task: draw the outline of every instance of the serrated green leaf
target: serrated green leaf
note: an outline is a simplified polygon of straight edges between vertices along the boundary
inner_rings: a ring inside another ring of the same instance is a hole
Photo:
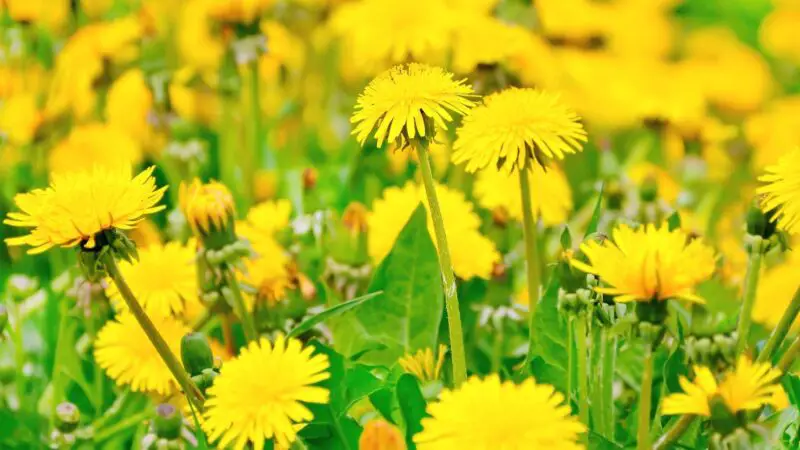
[[[353,355],[380,344],[387,346],[384,350],[374,350],[362,355],[360,359],[364,363],[390,365],[404,354],[426,348],[434,348],[437,342],[439,326],[443,315],[443,294],[437,253],[428,232],[426,211],[421,204],[415,211],[399,235],[393,249],[377,269],[370,284],[369,293],[384,291],[380,298],[366,303],[341,317],[334,329],[334,340],[337,350],[345,355]]]

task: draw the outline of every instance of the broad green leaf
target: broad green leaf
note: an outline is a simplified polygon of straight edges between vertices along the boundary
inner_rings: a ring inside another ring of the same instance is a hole
[[[680,215],[678,211],[674,211],[667,219],[668,229],[671,231],[681,228],[681,219]]]
[[[591,218],[587,226],[587,229],[584,238],[588,237],[597,231],[600,220],[602,213],[602,204],[605,184],[601,185]]]
[[[289,337],[295,337],[311,329],[318,324],[332,317],[342,314],[355,308],[370,300],[379,296],[383,291],[376,291],[343,303],[338,304],[323,311],[303,321],[290,331],[287,335]]]
[[[543,383],[551,384],[562,393],[566,391],[567,378],[568,355],[566,350],[567,346],[567,336],[568,330],[566,322],[557,309],[557,300],[560,283],[555,275],[550,281],[536,311],[533,347],[529,349],[529,362],[532,367],[532,371],[536,379]]]
[[[396,392],[402,415],[405,424],[406,442],[410,450],[416,449],[413,440],[413,436],[422,430],[421,420],[427,416],[425,400],[416,377],[410,374],[404,374],[397,380]]]
[[[363,354],[359,360],[369,364],[391,365],[404,354],[428,347],[433,348],[437,342],[439,327],[443,312],[443,294],[437,254],[427,228],[426,210],[420,204],[399,235],[394,247],[377,269],[370,284],[369,293],[384,292],[379,298],[365,303],[341,317],[334,328],[334,342],[338,351],[347,356],[362,352],[365,348],[376,348],[376,343],[387,346],[384,350],[376,350]]]
[[[397,424],[393,416],[393,411],[395,408],[396,399],[394,397],[394,392],[390,387],[385,387],[370,394],[369,398],[372,404],[379,413],[388,421],[394,424]]]

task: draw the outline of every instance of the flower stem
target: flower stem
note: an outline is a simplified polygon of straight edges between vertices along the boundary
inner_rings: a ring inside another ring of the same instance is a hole
[[[110,251],[103,255],[101,260],[104,265],[109,276],[113,281],[129,309],[168,368],[183,390],[189,402],[193,403],[195,407],[201,410],[205,400],[203,395],[192,381],[180,362],[176,357],[134,296],[119,270],[114,257]]]
[[[766,345],[758,356],[757,362],[770,362],[773,355],[788,333],[797,316],[800,311],[800,286],[796,291],[790,304],[785,311],[778,324],[771,334]]]
[[[578,392],[579,418],[585,426],[590,427],[589,418],[588,379],[591,375],[587,369],[588,350],[586,341],[587,339],[587,317],[581,316],[574,321],[574,328],[577,353],[576,355],[577,363]]]
[[[761,264],[763,259],[763,254],[759,248],[754,248],[749,253],[748,263],[743,295],[737,328],[737,334],[738,338],[737,347],[737,354],[741,354],[747,347],[749,332],[752,320],[752,312],[756,295],[757,287],[759,281]]]
[[[232,295],[232,305],[234,310],[241,320],[245,336],[247,342],[257,339],[258,335],[253,318],[247,308],[243,298],[239,284],[232,269],[228,266],[222,267],[223,277],[223,281],[230,290]]]
[[[523,226],[528,287],[529,319],[529,357],[531,352],[534,347],[535,323],[535,315],[539,299],[540,280],[538,246],[538,239],[536,225],[533,214],[529,176],[528,169],[519,169],[520,191],[522,200]]]
[[[787,351],[783,354],[778,363],[776,367],[780,370],[785,373],[791,367],[797,356],[800,352],[800,336],[797,336]]]
[[[452,267],[443,219],[435,189],[426,140],[417,140],[415,147],[417,151],[423,182],[425,189],[432,219],[439,257],[439,264],[442,275],[448,321],[453,369],[453,383],[456,388],[466,379],[466,361],[463,336],[455,278]]]
[[[614,429],[613,394],[612,390],[613,380],[613,370],[615,359],[615,347],[613,338],[609,338],[610,330],[605,327],[601,327],[599,331],[599,354],[597,360],[597,376],[593,378],[595,382],[592,390],[593,404],[593,409],[597,414],[595,426],[601,434],[609,440],[613,440]]]
[[[695,416],[691,415],[683,415],[665,434],[660,437],[653,447],[653,450],[666,450],[684,434],[694,420]]]
[[[639,401],[637,440],[637,450],[650,450],[649,438],[652,395],[653,371],[653,361],[652,346],[648,342],[643,362],[643,370]]]
[[[569,314],[567,324],[567,387],[566,391],[567,395],[567,403],[571,409],[572,390],[573,384],[574,358],[573,350],[574,344],[574,331],[573,333],[575,317]]]

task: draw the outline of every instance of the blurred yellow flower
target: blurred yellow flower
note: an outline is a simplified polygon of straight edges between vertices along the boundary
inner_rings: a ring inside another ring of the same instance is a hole
[[[216,0],[211,7],[211,16],[218,20],[226,22],[238,22],[248,24],[257,20],[274,2],[274,0]]]
[[[219,114],[220,108],[220,101],[216,91],[217,80],[215,76],[203,77],[194,69],[188,66],[180,69],[175,72],[168,88],[170,103],[175,112],[183,119],[210,125],[215,122]]]
[[[632,165],[627,171],[627,174],[630,179],[639,189],[647,183],[654,183],[657,187],[658,196],[670,205],[674,206],[682,187],[674,180],[670,174],[659,166],[648,162],[643,162]]]
[[[144,248],[153,245],[160,245],[162,241],[161,233],[157,225],[151,219],[147,219],[140,222],[125,234],[136,244],[137,248]]]
[[[314,353],[314,347],[304,347],[299,340],[278,335],[273,344],[266,338],[251,342],[238,356],[224,364],[212,387],[208,391],[208,398],[202,426],[212,441],[217,441],[220,448],[246,449],[250,444],[254,448],[263,448],[267,440],[273,439],[279,448],[288,448],[296,439],[297,425],[313,420],[313,415],[306,403],[324,404],[329,401],[329,391],[325,388],[314,385],[329,378],[329,362],[326,354]]]
[[[774,211],[779,227],[791,233],[797,233],[800,229],[800,183],[798,183],[800,172],[800,148],[796,148],[782,157],[776,165],[770,166],[765,169],[766,173],[760,176],[759,181],[765,183],[756,190],[761,197],[761,207],[766,211]]]
[[[33,247],[28,253],[41,253],[55,246],[72,247],[79,244],[88,249],[95,248],[97,233],[112,229],[129,230],[148,215],[164,209],[159,203],[167,187],[157,188],[152,175],[155,165],[133,177],[129,167],[110,169],[97,166],[90,170],[53,176],[50,187],[16,195],[13,200],[22,212],[10,212],[3,223],[16,227],[30,228],[30,234],[5,240],[9,246],[26,245]]]
[[[800,269],[800,259],[795,252],[791,252],[787,259],[765,270],[762,275],[757,287],[756,299],[752,313],[752,320],[770,329],[776,327],[790,304],[797,288],[797,280],[796,275]],[[792,329],[796,330],[800,323],[796,320]]]
[[[684,392],[670,394],[664,399],[663,412],[668,415],[687,414],[705,417],[711,417],[714,412],[710,404],[718,398],[732,415],[744,411],[755,411],[766,405],[770,405],[779,410],[787,407],[786,395],[780,384],[782,372],[767,363],[753,363],[745,356],[740,356],[735,367],[723,376],[722,381],[718,383],[710,369],[703,366],[694,366],[695,378],[693,382],[682,376],[679,381]]]
[[[453,162],[457,164],[466,163],[465,168],[469,173],[489,167],[509,173],[518,169],[528,169],[532,164],[547,165],[549,159],[562,159],[565,154],[582,151],[582,143],[588,139],[576,113],[562,103],[557,95],[548,92],[531,89],[510,88],[484,98],[484,102],[465,116],[463,124],[458,130],[458,137],[454,144]]]
[[[42,25],[52,30],[60,29],[65,23],[68,17],[69,11],[69,0],[4,0],[0,5],[0,12],[4,9],[8,11],[9,16],[16,22],[31,23]]]
[[[764,19],[759,29],[759,39],[761,44],[767,52],[776,57],[783,58],[796,62],[800,62],[800,44],[796,38],[796,31],[800,25],[800,5],[781,5],[775,9],[768,15]]]
[[[225,48],[221,38],[214,33],[211,16],[216,0],[192,0],[182,2],[176,28],[176,43],[182,64],[192,70],[203,72],[217,70],[225,51]]]
[[[42,114],[37,105],[36,98],[34,94],[20,94],[12,97],[4,101],[0,107],[0,131],[12,145],[21,146],[28,144],[32,141],[38,129],[42,122]]]
[[[452,63],[453,71],[458,74],[469,74],[482,64],[502,64],[523,50],[528,41],[528,33],[523,27],[505,23],[490,16],[480,15],[473,12],[456,14],[456,24],[452,47]]]
[[[354,125],[353,134],[362,146],[373,132],[379,148],[387,141],[392,142],[403,149],[411,139],[435,136],[435,127],[444,130],[453,119],[452,114],[464,114],[474,105],[470,98],[474,95],[471,87],[465,84],[465,80],[455,81],[452,74],[446,72],[441,68],[412,63],[407,65],[397,66],[373,79],[359,97],[351,121]]]
[[[97,19],[101,17],[107,13],[114,4],[114,0],[80,0],[80,7],[82,12],[86,14],[89,18],[93,19]]]
[[[436,356],[431,348],[422,349],[413,354],[406,354],[397,361],[404,371],[412,374],[418,378],[422,383],[439,380],[446,354],[448,350],[447,346],[440,344],[437,351]]]
[[[775,99],[758,112],[749,116],[744,124],[744,132],[748,143],[754,147],[753,158],[754,167],[758,169],[777,163],[781,156],[796,147],[800,146],[800,95],[792,95]]]
[[[106,105],[106,118],[109,124],[118,128],[140,142],[144,141],[149,135],[151,128],[148,121],[153,105],[153,96],[140,69],[130,69],[122,74],[112,84],[107,94]]]
[[[683,230],[669,231],[667,226],[648,225],[633,229],[623,223],[613,230],[612,237],[601,242],[590,240],[581,244],[580,249],[588,260],[588,264],[575,259],[570,262],[576,269],[597,275],[606,287],[595,288],[597,292],[614,295],[617,302],[639,301],[644,302],[678,299],[702,303],[703,299],[694,293],[695,286],[710,277],[715,269],[715,258],[713,250],[698,239],[691,240]]]
[[[573,207],[572,194],[567,178],[561,169],[554,165],[549,167],[545,170],[537,165],[533,165],[530,172],[530,193],[534,216],[541,219],[546,226],[551,226],[565,223]],[[507,174],[490,167],[482,170],[477,173],[473,192],[478,204],[482,207],[492,211],[501,207],[509,217],[515,220],[522,220],[522,200],[518,173]]]
[[[265,236],[272,237],[279,231],[289,226],[292,209],[291,201],[284,199],[278,199],[261,203],[254,206],[248,211],[245,222],[236,225],[241,232],[247,232],[249,237]]]
[[[445,224],[445,230],[448,240],[455,274],[464,280],[475,276],[486,279],[490,279],[493,265],[501,259],[492,241],[480,234],[480,219],[474,211],[472,204],[465,199],[464,194],[441,185],[437,185],[436,190]],[[384,190],[382,197],[374,202],[367,219],[369,227],[368,240],[368,253],[375,262],[381,261],[390,251],[397,237],[414,211],[421,201],[427,206],[427,198],[423,189],[411,181],[402,187],[391,187]],[[432,234],[433,226],[429,215],[428,228]]]
[[[124,312],[118,315],[114,320],[108,321],[98,334],[94,347],[95,360],[119,386],[129,386],[132,391],[153,393],[166,397],[178,392],[178,384],[147,336],[131,313]],[[173,317],[150,314],[151,320],[174,354],[180,354],[180,345],[182,337],[191,329],[178,319]]]
[[[438,400],[428,404],[427,411],[430,416],[422,419],[423,430],[413,437],[418,450],[454,450],[467,448],[476,450],[505,449],[524,449],[579,450],[585,448],[579,443],[579,438],[586,430],[579,420],[571,415],[570,407],[564,404],[564,396],[549,385],[539,384],[532,378],[528,378],[519,385],[509,381],[501,382],[498,375],[492,374],[483,379],[472,377],[455,390],[444,390]]]
[[[187,303],[199,303],[199,289],[197,283],[197,271],[195,263],[196,256],[193,242],[184,245],[179,242],[169,242],[163,245],[157,244],[139,249],[139,261],[119,261],[119,270],[130,287],[136,299],[149,314],[162,315],[182,315]],[[116,306],[122,310],[128,310],[115,284],[109,281],[107,291]]]
[[[116,127],[101,123],[91,123],[73,127],[69,135],[51,150],[48,160],[49,170],[56,175],[71,172],[78,172],[95,166],[113,168],[123,165],[131,166],[139,163],[143,155],[137,141],[132,137]]]

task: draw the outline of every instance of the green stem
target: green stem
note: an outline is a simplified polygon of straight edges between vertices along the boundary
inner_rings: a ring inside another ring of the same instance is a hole
[[[226,266],[222,269],[223,273],[224,282],[231,291],[233,303],[233,307],[236,313],[242,322],[246,340],[249,342],[257,338],[258,336],[253,317],[248,311],[242,295],[241,290],[232,269]]]
[[[652,398],[653,368],[653,357],[651,344],[648,342],[643,362],[643,370],[639,401],[637,440],[637,450],[650,450],[650,445],[649,438],[651,406]]]
[[[579,416],[582,423],[588,427],[590,426],[589,419],[588,379],[591,375],[587,369],[587,355],[588,351],[586,342],[587,338],[587,317],[583,316],[577,318],[574,322],[574,328],[577,352],[576,356],[577,360],[578,394]]]
[[[14,356],[16,369],[16,377],[15,382],[17,389],[17,393],[20,409],[23,410],[27,402],[25,398],[26,390],[26,383],[24,370],[26,357],[24,353],[23,334],[23,321],[20,304],[12,299],[8,303],[14,305],[14,317],[15,319],[12,330],[13,334]]]
[[[111,252],[107,252],[101,257],[101,261],[104,265],[109,276],[116,285],[121,296],[154,347],[168,368],[183,390],[189,402],[193,403],[195,407],[202,411],[202,407],[205,400],[203,395],[192,381],[180,362],[173,353],[168,345],[145,312],[124,279]]]
[[[615,408],[613,396],[613,385],[616,362],[617,346],[617,337],[612,337],[607,343],[608,347],[605,351],[605,356],[602,367],[602,376],[603,382],[602,387],[605,411],[604,412],[605,429],[607,430],[607,438],[613,441],[615,436]],[[611,330],[604,329],[607,338]]]
[[[800,288],[798,288],[795,293],[793,298],[790,304],[785,311],[778,324],[771,334],[766,345],[757,358],[757,362],[770,362],[774,353],[779,347],[786,336],[800,311]]]
[[[776,367],[783,372],[787,372],[792,365],[800,351],[800,336],[797,336],[787,351],[783,354],[778,363]]]
[[[133,426],[139,425],[152,416],[152,411],[147,410],[119,421],[107,427],[97,431],[92,440],[97,443],[101,442],[116,434],[121,431]]]
[[[248,64],[250,88],[249,90],[250,96],[250,102],[251,136],[253,148],[253,154],[259,162],[259,167],[263,166],[264,155],[262,153],[262,119],[260,103],[260,80],[258,72],[258,60],[256,58]]]
[[[55,352],[54,362],[51,374],[51,380],[53,387],[53,398],[51,416],[51,428],[55,415],[55,407],[65,398],[63,390],[62,383],[63,378],[61,368],[63,367],[62,354],[65,353],[63,347],[66,340],[66,334],[68,318],[68,308],[64,299],[61,299],[59,307],[59,315],[60,313]]]
[[[756,296],[757,287],[759,281],[761,264],[763,259],[763,254],[759,248],[755,248],[750,251],[748,262],[742,302],[737,328],[737,334],[738,338],[737,347],[737,354],[741,354],[747,347],[749,332],[752,320],[752,312]]]
[[[415,146],[418,156],[423,182],[427,197],[439,255],[439,264],[442,275],[448,321],[452,360],[454,386],[458,387],[466,378],[466,361],[463,335],[455,277],[452,266],[441,210],[435,189],[427,145],[427,140],[418,140]]]
[[[660,437],[653,447],[653,450],[666,450],[684,434],[694,420],[695,416],[691,415],[683,415],[665,434]]]
[[[535,326],[535,315],[539,299],[540,280],[537,230],[533,215],[533,211],[529,178],[529,172],[525,169],[519,170],[520,188],[520,192],[522,200],[523,224],[523,230],[525,247],[526,267],[528,286],[529,318],[529,356],[534,346]]]
[[[567,358],[568,356],[567,365],[567,387],[566,391],[567,395],[567,405],[571,408],[573,382],[574,360],[574,354],[573,349],[574,345],[574,331],[573,333],[575,317],[569,314],[567,322]]]

